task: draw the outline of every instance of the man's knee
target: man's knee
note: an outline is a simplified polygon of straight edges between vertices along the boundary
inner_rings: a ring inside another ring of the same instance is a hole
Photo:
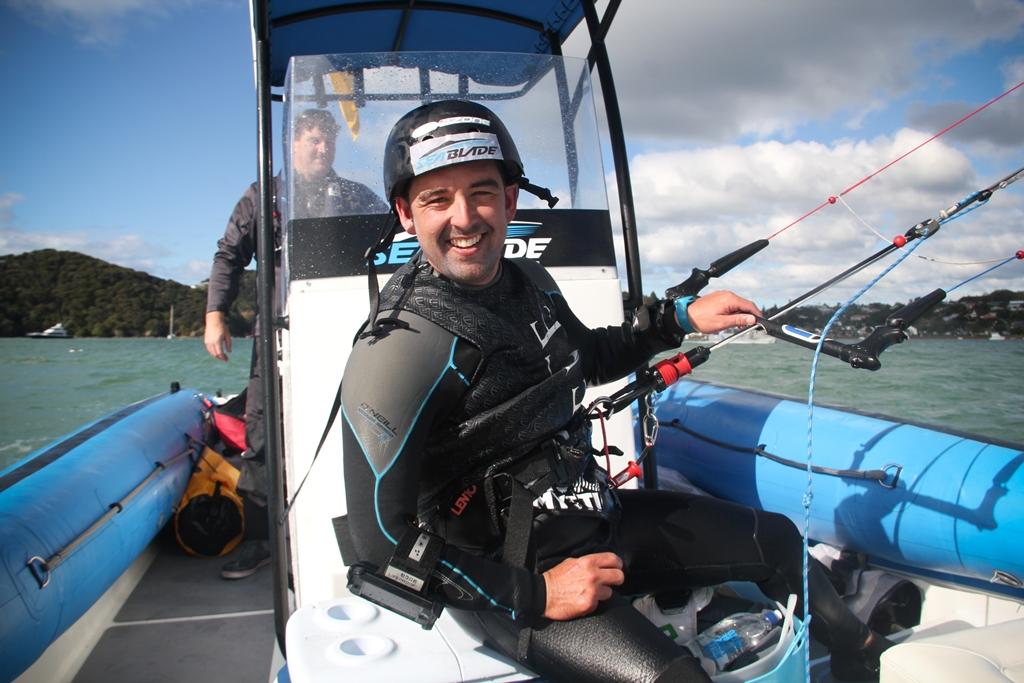
[[[757,539],[758,543],[764,553],[784,557],[789,557],[795,554],[799,557],[802,552],[802,535],[790,518],[778,513],[758,511]]]

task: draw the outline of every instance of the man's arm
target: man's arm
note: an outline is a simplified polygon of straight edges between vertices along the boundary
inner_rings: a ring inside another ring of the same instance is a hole
[[[231,349],[231,335],[225,323],[225,317],[237,295],[242,271],[251,263],[255,250],[255,232],[258,200],[257,187],[254,183],[246,191],[236,205],[229,219],[224,235],[218,242],[218,248],[214,255],[207,291],[207,310],[205,322],[204,343],[209,355],[226,362]]]
[[[594,329],[587,328],[574,314],[558,291],[552,296],[561,322],[580,351],[588,384],[599,384],[618,379],[634,371],[657,354],[681,346],[687,331],[714,332],[734,326],[748,326],[754,324],[754,315],[762,315],[755,304],[730,292],[718,291],[693,301],[688,307],[676,307],[671,302],[659,300],[644,303],[637,317],[638,325],[624,323],[620,325]],[[688,316],[684,327],[680,319],[682,315]]]

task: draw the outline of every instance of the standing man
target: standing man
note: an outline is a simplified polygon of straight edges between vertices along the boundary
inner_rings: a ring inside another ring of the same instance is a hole
[[[708,677],[689,651],[670,640],[633,608],[626,596],[738,580],[755,581],[776,600],[802,593],[802,538],[788,518],[711,498],[666,491],[615,491],[591,454],[590,423],[581,407],[585,388],[625,376],[657,353],[679,346],[688,331],[711,332],[753,324],[759,308],[730,292],[716,292],[695,300],[659,301],[644,306],[634,323],[590,330],[574,316],[550,275],[535,262],[502,259],[507,226],[514,216],[524,170],[510,134],[493,112],[476,103],[450,101],[427,104],[405,115],[393,128],[384,154],[385,193],[406,232],[417,235],[421,253],[397,271],[380,294],[380,314],[358,338],[347,364],[342,392],[347,525],[356,559],[381,576],[454,608],[453,614],[509,656],[517,658],[546,679],[558,681],[706,681]],[[877,677],[878,654],[886,644],[848,611],[818,567],[811,575],[811,609],[832,635],[834,673],[843,680]]]
[[[291,140],[292,188],[288,217],[294,219],[388,212],[388,206],[365,185],[342,178],[333,169],[339,127],[331,113],[322,109],[307,109],[295,118]],[[259,318],[256,319],[245,413],[247,446],[238,487],[245,499],[245,537],[237,557],[223,566],[222,576],[227,579],[245,578],[270,561],[267,501],[262,395],[263,391],[258,352]],[[252,261],[256,253],[257,225],[260,201],[257,184],[253,183],[236,204],[214,257],[209,281],[204,340],[206,349],[211,356],[227,363],[233,340],[224,318],[237,297],[241,273]],[[280,221],[284,179],[279,173],[274,179],[274,197],[275,273],[279,276],[281,225]]]

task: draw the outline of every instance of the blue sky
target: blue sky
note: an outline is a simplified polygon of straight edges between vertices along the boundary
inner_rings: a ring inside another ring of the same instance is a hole
[[[740,244],[766,235],[992,97],[1024,80],[1024,4],[1018,0],[827,3],[804,1],[705,3],[625,2],[608,37],[633,163],[647,289],[663,289]],[[72,249],[188,284],[205,279],[217,239],[237,198],[255,176],[255,113],[247,3],[239,0],[0,0],[0,74],[5,84],[0,136],[0,254],[50,247]],[[1024,88],[847,197],[861,219],[892,235],[1024,164]],[[879,246],[856,218],[837,209],[794,228],[758,261],[734,273],[727,284],[766,303],[787,300]],[[932,258],[966,262],[1003,257],[1024,246],[1024,181],[952,229],[947,229],[918,251]],[[939,286],[950,286],[982,269],[921,261],[894,273],[868,300],[905,300]],[[1024,289],[1024,264],[1014,263],[964,290]],[[566,54],[583,56],[582,41],[570,39]]]
[[[241,2],[182,3],[180,9],[146,9],[98,15],[112,25],[108,32],[93,29],[87,17],[41,12],[39,8],[16,10],[6,3],[0,10],[0,74],[5,84],[0,167],[1,228],[16,230],[14,246],[71,248],[189,284],[205,278],[216,241],[237,198],[255,176],[255,112],[247,6]]]

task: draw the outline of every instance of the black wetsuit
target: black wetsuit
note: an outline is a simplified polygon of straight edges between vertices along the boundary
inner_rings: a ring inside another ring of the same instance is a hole
[[[343,178],[333,171],[314,182],[295,181],[290,211],[284,200],[284,178],[280,173],[273,178],[274,289],[281,293],[281,209],[292,218],[336,216],[354,213],[387,213],[389,207],[365,184]],[[243,272],[256,255],[257,222],[259,218],[259,185],[254,182],[246,190],[232,211],[213,257],[207,296],[206,312],[218,310],[226,315],[238,296]],[[249,382],[246,394],[246,438],[250,456],[263,464],[263,383],[260,376],[259,349],[260,316],[257,311],[253,332],[253,347],[249,369]],[[265,479],[262,473],[253,475],[252,468],[246,468],[240,485],[261,499],[265,498]],[[261,531],[255,538],[266,536]]]
[[[357,341],[347,364],[343,386],[344,462],[349,527],[358,560],[384,567],[401,538],[416,520],[447,538],[436,572],[435,592],[462,621],[511,656],[523,655],[520,630],[532,628],[524,663],[551,680],[600,681],[706,680],[706,676],[688,651],[667,638],[622,596],[737,580],[755,581],[778,600],[801,591],[801,539],[788,518],[705,497],[662,491],[609,491],[604,474],[587,455],[573,480],[537,497],[526,566],[511,566],[502,559],[504,530],[489,523],[488,504],[479,475],[491,463],[510,469],[544,449],[562,429],[558,442],[579,444],[590,439],[586,421],[577,419],[584,386],[623,377],[659,352],[680,345],[683,335],[672,316],[650,306],[646,330],[626,325],[590,330],[573,315],[545,270],[533,263],[503,261],[499,279],[484,289],[463,289],[437,275],[417,258],[399,270],[382,292],[382,315],[403,321]],[[562,623],[543,619],[546,595],[542,573],[563,559],[608,549],[623,557],[626,583],[591,615]]]

